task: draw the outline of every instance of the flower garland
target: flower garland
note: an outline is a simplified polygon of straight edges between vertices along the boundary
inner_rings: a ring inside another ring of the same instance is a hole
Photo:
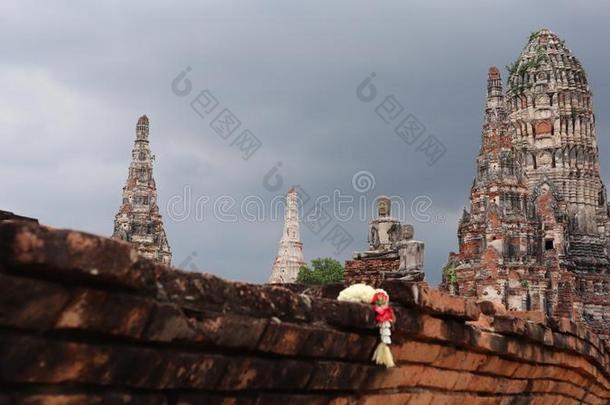
[[[395,366],[394,360],[388,345],[391,345],[391,326],[395,319],[395,315],[393,310],[389,305],[389,296],[386,291],[363,284],[355,284],[341,291],[337,299],[341,301],[367,303],[372,305],[376,315],[377,326],[379,327],[380,338],[381,342],[377,345],[372,359],[376,364],[383,365],[389,368]]]

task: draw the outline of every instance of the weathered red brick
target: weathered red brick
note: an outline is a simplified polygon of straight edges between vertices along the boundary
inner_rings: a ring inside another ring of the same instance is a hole
[[[145,329],[142,333],[142,339],[163,342],[199,342],[204,341],[204,336],[197,329],[195,320],[190,320],[177,305],[168,303],[160,302],[162,303],[156,303],[150,314],[149,321]]]
[[[265,285],[258,285],[225,281],[215,276],[208,274],[174,271],[170,272],[160,271],[157,275],[158,282],[163,286],[163,291],[171,301],[183,308],[195,312],[230,312],[237,315],[252,316],[276,317],[283,320],[296,321],[311,321],[311,298],[294,293],[289,290],[279,286]]]
[[[377,328],[377,323],[375,317],[375,313],[371,305],[358,303],[340,301],[328,299],[312,299],[311,298],[312,315],[313,321],[323,321],[332,325],[353,330],[369,330]]]
[[[251,358],[231,358],[227,360],[227,366],[223,375],[217,387],[218,390],[229,391],[255,389],[270,389],[295,390],[303,389],[309,380],[314,366],[309,362],[290,360],[275,360]]]
[[[434,314],[439,314],[445,316],[451,316],[462,319],[471,320],[477,320],[481,312],[475,300],[466,298],[453,296],[428,287],[425,283],[414,283],[396,279],[394,280],[387,280],[381,285],[389,294],[391,300],[409,307],[413,306],[418,307],[427,312]]]
[[[195,389],[212,390],[217,389],[225,373],[228,364],[234,360],[217,355],[203,355],[195,353],[186,353],[177,352],[173,353],[169,353],[164,357],[163,362],[157,369],[158,382],[157,387],[167,389]]]
[[[159,395],[148,395],[130,394],[126,393],[122,394],[111,394],[48,394],[16,395],[15,398],[17,404],[24,405],[82,405],[84,404],[91,405],[167,405],[166,397]]]
[[[309,390],[348,390],[352,387],[359,387],[366,381],[373,379],[378,375],[384,373],[386,369],[382,367],[336,362],[319,361],[321,362],[316,362],[312,377],[307,386]]]
[[[87,289],[78,289],[70,302],[60,315],[55,325],[56,329],[74,329],[134,338],[139,338],[147,322],[150,312],[155,304],[151,300],[119,293],[112,293]]]
[[[346,285],[350,285],[362,283],[376,287],[380,287],[385,280],[395,276],[396,272],[399,268],[399,258],[365,258],[367,259],[348,260],[345,264],[344,276]]]
[[[44,339],[25,335],[15,335],[13,336],[0,336],[0,376],[2,380],[17,383],[31,382],[46,383],[59,383],[74,382],[107,384],[111,377],[109,373],[112,353],[109,348],[95,347],[77,343],[52,342]]]
[[[491,316],[498,315],[503,315],[507,313],[506,307],[500,303],[493,301],[484,300],[480,300],[476,302],[483,314]]]
[[[70,297],[68,290],[63,286],[39,280],[12,276],[0,273],[0,325],[44,331],[50,329]]]
[[[26,391],[3,395],[30,397],[40,394],[44,401],[71,401],[81,387],[93,388],[87,399],[94,403],[97,395],[109,404],[123,391],[134,404],[146,392],[155,392],[172,403],[268,403],[320,401],[329,403],[426,401],[430,403],[489,403],[542,400],[576,401],[585,398],[590,403],[607,403],[610,398],[608,347],[588,330],[569,321],[539,319],[528,314],[503,313],[495,307],[482,310],[490,315],[479,316],[484,304],[440,294],[422,284],[388,281],[397,317],[390,346],[398,366],[392,370],[374,365],[369,359],[379,339],[373,311],[369,305],[348,303],[299,294],[282,287],[229,282],[210,275],[181,272],[140,260],[130,265],[131,278],[126,284],[113,279],[118,272],[99,277],[84,273],[82,252],[96,248],[105,249],[105,242],[86,235],[74,235],[45,228],[19,240],[19,260],[0,258],[0,380],[3,388]],[[48,259],[50,248],[44,243],[65,243],[63,259]],[[144,282],[148,278],[154,281],[154,288]]]
[[[16,272],[31,274],[39,274],[47,278],[63,281],[67,277],[73,282],[106,283],[126,288],[156,292],[156,286],[153,273],[149,271],[139,271],[135,266],[139,259],[143,263],[152,263],[144,259],[140,259],[129,243],[119,241],[90,234],[68,230],[58,230],[26,222],[9,222],[0,222],[0,263]]]
[[[232,348],[237,348],[251,350],[256,348],[266,328],[269,321],[262,319],[230,314],[225,314],[221,315],[209,315],[198,321],[194,321],[198,335],[203,341],[210,342],[218,346]],[[234,331],[229,333],[226,331]]]

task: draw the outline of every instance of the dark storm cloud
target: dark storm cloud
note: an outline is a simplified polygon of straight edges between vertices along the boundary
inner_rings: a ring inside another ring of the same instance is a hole
[[[487,68],[494,64],[502,68],[517,57],[530,32],[546,26],[560,35],[586,67],[593,90],[603,175],[609,179],[610,77],[606,68],[609,57],[603,42],[609,35],[607,5],[603,2],[580,4],[565,1],[515,2],[343,2],[222,1],[172,4],[123,2],[46,4],[18,2],[0,4],[0,42],[3,52],[0,64],[0,179],[0,207],[40,218],[43,223],[109,235],[126,176],[137,117],[146,112],[151,120],[151,145],[157,157],[155,170],[160,202],[176,265],[184,262],[228,278],[262,282],[268,277],[281,231],[281,221],[227,223],[214,219],[209,206],[202,222],[190,215],[185,220],[171,220],[166,204],[188,187],[193,198],[229,196],[239,202],[249,195],[259,195],[267,204],[274,194],[263,187],[262,177],[280,161],[284,186],[299,184],[313,197],[339,190],[359,197],[352,189],[352,175],[364,169],[374,174],[376,182],[368,196],[383,194],[401,196],[409,204],[420,195],[430,197],[432,220],[417,223],[411,214],[402,219],[414,222],[417,237],[426,242],[426,271],[434,284],[448,252],[456,249],[456,224],[462,207],[466,205],[478,148]],[[171,80],[188,65],[194,92],[208,88],[264,145],[251,159],[243,161],[238,150],[219,137],[189,106],[190,99],[175,96],[170,89]],[[424,154],[403,142],[373,111],[386,95],[392,95],[448,148],[446,154],[430,168]],[[366,245],[366,222],[355,220],[344,223],[335,219],[355,240],[338,258],[342,260]],[[332,245],[302,226],[306,258],[335,255]],[[356,86],[373,71],[379,99],[369,105],[356,98]]]

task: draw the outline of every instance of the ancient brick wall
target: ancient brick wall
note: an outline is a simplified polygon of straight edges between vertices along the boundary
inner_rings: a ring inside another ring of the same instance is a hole
[[[30,221],[38,223],[38,219],[21,216],[8,211],[0,210],[0,221],[13,220]]]
[[[610,305],[608,305],[610,298],[608,293],[610,290],[610,274],[578,274],[576,283],[578,291],[578,297],[582,299],[583,309],[583,317],[591,329],[606,339],[610,339]]]
[[[344,277],[346,285],[358,283],[363,283],[379,287],[386,279],[396,277],[400,262],[400,258],[367,258],[365,259],[356,259],[346,261],[345,266]]]
[[[181,272],[139,257],[128,243],[72,231],[56,230],[24,222],[0,222],[0,404],[212,404],[216,403],[365,404],[522,404],[607,404],[610,399],[609,347],[594,334],[568,320],[550,321],[539,313],[510,314],[496,304],[446,295],[424,285],[389,279],[383,283],[395,304],[397,319],[392,350],[398,367],[389,369],[372,365],[370,358],[378,339],[373,312],[368,305],[343,302],[296,293],[280,286],[228,282],[208,274]]]

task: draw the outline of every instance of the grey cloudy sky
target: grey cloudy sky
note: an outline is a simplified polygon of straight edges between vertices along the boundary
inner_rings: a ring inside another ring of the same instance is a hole
[[[610,74],[608,70],[609,5],[602,1],[457,1],[221,1],[198,2],[0,2],[0,208],[39,218],[42,223],[110,236],[126,178],[137,118],[145,112],[151,120],[151,146],[157,158],[154,169],[161,209],[176,265],[183,263],[231,279],[259,282],[267,280],[281,234],[282,222],[270,220],[268,213],[263,221],[224,222],[214,218],[211,202],[204,206],[204,220],[196,218],[193,205],[200,196],[213,202],[225,195],[237,201],[231,213],[239,214],[239,204],[248,196],[259,196],[265,203],[292,184],[298,184],[313,197],[332,194],[334,189],[370,201],[379,193],[402,197],[409,206],[419,195],[430,198],[429,221],[414,218],[409,211],[401,219],[415,224],[417,238],[425,242],[427,278],[435,285],[448,252],[456,249],[456,222],[467,201],[479,145],[486,76],[489,65],[504,66],[516,59],[530,32],[545,26],[560,35],[585,66],[593,90],[603,178],[610,179]],[[376,104],[391,94],[433,134],[446,146],[447,152],[434,166],[427,166],[425,154],[402,141],[374,112]],[[239,150],[210,129],[210,118],[202,119],[189,107],[189,100],[206,88],[264,143],[249,160],[243,160]],[[303,225],[301,230],[306,260],[325,255],[344,260],[366,245],[366,222],[355,218],[345,223],[334,217],[330,227],[339,224],[355,239],[340,255],[324,236],[329,227],[316,235]],[[167,203],[184,193],[187,186],[191,193],[191,213],[184,218],[170,219]],[[379,98],[368,105],[356,97],[356,86],[373,71]],[[188,65],[194,94],[181,98],[171,93],[171,81]],[[363,169],[375,175],[375,187],[365,194],[353,191],[352,176]],[[279,162],[284,188],[276,194],[263,188],[263,176]]]

